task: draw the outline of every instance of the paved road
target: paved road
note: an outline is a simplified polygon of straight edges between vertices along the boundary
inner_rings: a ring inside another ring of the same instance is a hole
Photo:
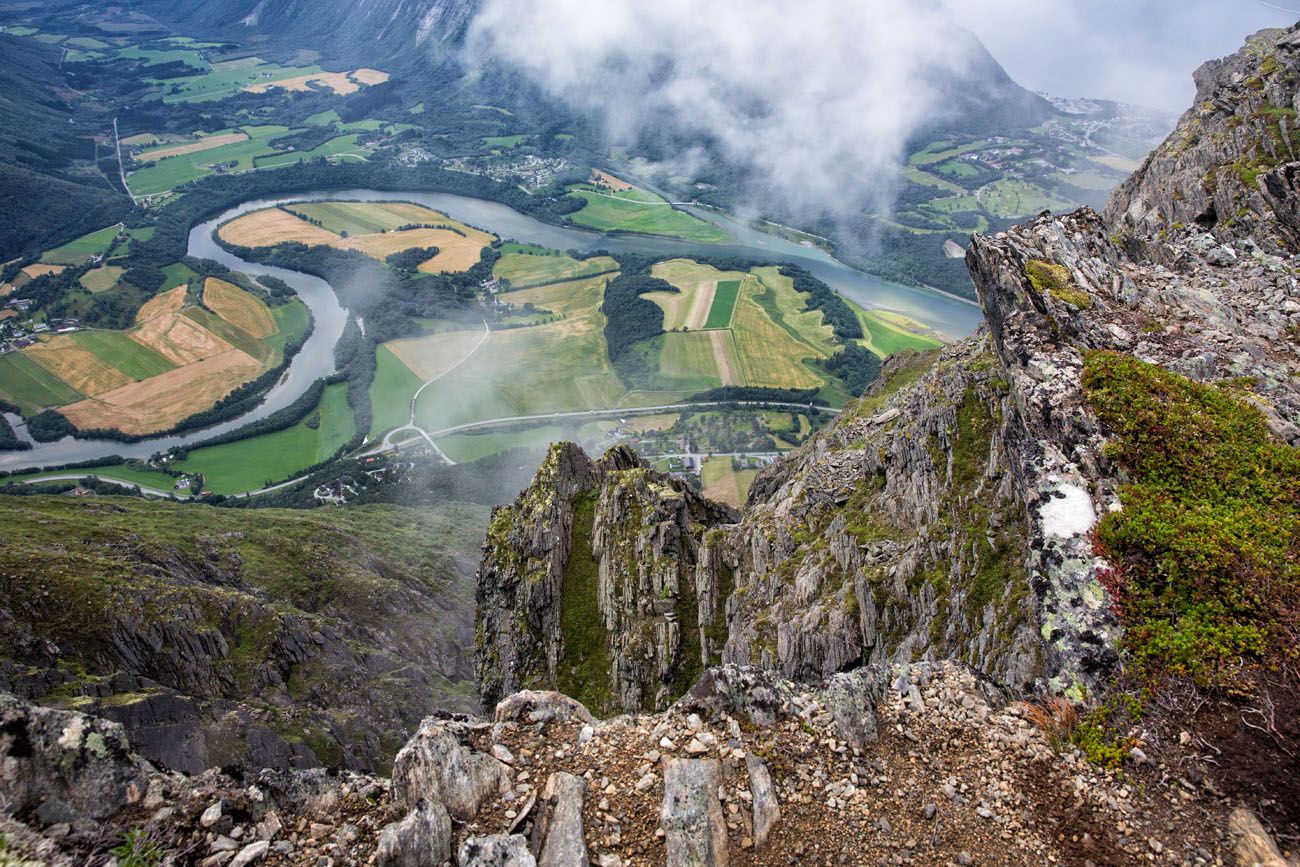
[[[420,431],[424,437],[430,440],[447,435],[529,422],[539,422],[572,419],[589,419],[631,417],[710,407],[741,407],[819,412],[832,415],[840,414],[839,409],[809,404],[773,401],[714,401],[686,403],[648,407],[586,410],[498,418],[468,423],[429,432]],[[359,457],[365,457],[397,449],[418,441],[421,437],[412,437],[397,443],[392,442],[392,435],[408,428],[402,428],[387,435],[382,444]]]
[[[121,181],[123,187],[132,199],[134,204],[138,205],[138,199],[130,189],[124,167],[121,150],[121,142],[118,130],[118,122],[115,116],[113,123],[115,143]]]
[[[0,486],[11,483],[24,485],[56,481],[78,481],[93,476],[100,481],[128,489],[139,487],[144,494],[164,498],[174,496],[178,499],[192,499],[190,494],[177,491],[164,491],[135,483],[107,477],[88,472],[79,473],[61,473],[20,480],[12,482],[8,480],[0,478]]]

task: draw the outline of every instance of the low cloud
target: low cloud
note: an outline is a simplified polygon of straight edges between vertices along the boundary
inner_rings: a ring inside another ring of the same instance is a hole
[[[783,203],[802,211],[824,210],[849,200],[886,209],[892,198],[895,168],[912,133],[946,111],[941,81],[962,76],[974,61],[967,40],[953,37],[952,17],[942,5],[926,0],[808,0],[794,5],[787,0],[619,0],[595,5],[587,0],[485,0],[467,39],[467,58],[506,61],[573,108],[602,117],[613,141],[629,141],[668,122],[687,136],[706,140],[730,162],[749,168]]]

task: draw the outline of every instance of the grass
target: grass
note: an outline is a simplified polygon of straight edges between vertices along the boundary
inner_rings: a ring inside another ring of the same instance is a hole
[[[198,274],[189,267],[183,263],[174,263],[161,269],[167,278],[159,291],[166,291],[180,285],[189,283],[196,279]]]
[[[1004,218],[1012,218],[1041,213],[1046,210],[1059,212],[1072,209],[1075,205],[1053,196],[1041,188],[1020,179],[1001,179],[983,188],[979,195],[980,203],[993,215]]]
[[[543,450],[552,443],[574,436],[574,429],[555,425],[549,425],[525,429],[473,434],[460,434],[440,438],[437,443],[449,457],[458,462],[469,462],[516,448]]]
[[[741,280],[727,280],[718,282],[716,290],[705,325],[706,329],[726,328],[730,325],[741,286]]]
[[[504,252],[507,245],[503,245],[501,257],[494,267],[494,277],[509,280],[514,287],[523,287],[570,281],[583,277],[617,270],[617,261],[603,256],[580,260],[561,254],[538,255],[518,252]]]
[[[307,425],[307,419],[288,429],[234,442],[191,451],[185,460],[172,464],[173,468],[186,473],[202,472],[205,478],[205,489],[218,494],[236,494],[258,489],[269,481],[280,481],[331,456],[350,439],[354,431],[352,412],[347,402],[347,383],[327,385],[317,409],[320,415],[320,427],[313,429]]]
[[[561,633],[563,637],[563,653],[557,666],[557,689],[581,702],[599,717],[606,717],[616,704],[610,688],[611,659],[603,620],[599,610],[599,574],[591,549],[596,502],[595,492],[573,499],[572,543],[563,578],[561,608]]]
[[[180,62],[198,69],[208,70],[212,69],[197,51],[186,49],[157,50],[153,49],[144,49],[134,46],[118,50],[117,56],[122,59],[145,61],[146,66],[160,65]]]
[[[1039,260],[1031,260],[1025,264],[1025,273],[1034,289],[1080,309],[1090,309],[1091,300],[1086,291],[1082,290],[1073,283],[1069,271],[1064,266]]]
[[[276,139],[288,135],[291,131],[287,126],[247,126],[242,129],[250,139],[205,150],[179,155],[156,161],[129,174],[128,183],[135,195],[152,195],[164,192],[215,173],[209,166],[224,164],[227,172],[240,172],[256,168],[256,158],[276,153],[270,143]],[[286,155],[286,165],[304,158],[306,154],[292,153]]]
[[[955,145],[951,141],[943,140],[929,143],[922,149],[909,157],[908,162],[909,166],[928,166],[938,164],[967,153],[983,149],[988,146],[988,142],[982,140]]]
[[[528,135],[519,135],[484,137],[483,142],[485,146],[499,148],[514,148],[520,146],[527,140]]]
[[[652,350],[657,352],[657,366],[660,376],[660,385],[667,389],[678,389],[688,391],[702,391],[718,387],[723,384],[714,348],[714,336],[703,332],[675,332],[662,335],[654,340]],[[734,346],[730,339],[730,335],[726,335],[726,349],[729,353],[733,370],[736,366]]]
[[[305,216],[320,223],[320,227],[335,234],[364,235],[390,231],[417,222],[435,224],[450,222],[443,214],[417,206],[393,205],[387,203],[341,202],[322,202],[296,203],[285,206],[285,210]]]
[[[410,419],[410,401],[423,382],[415,374],[385,346],[376,347],[376,371],[369,390],[372,409],[372,423],[369,435],[375,439],[387,431],[408,424]]]
[[[867,347],[882,359],[905,350],[925,351],[943,345],[939,340],[911,332],[892,323],[889,314],[882,311],[857,309],[857,313],[867,336]]]
[[[580,187],[570,188],[573,195],[586,200],[586,206],[569,217],[570,221],[578,225],[602,231],[631,232],[672,237],[704,243],[724,243],[732,239],[718,227],[673,208],[660,198],[637,188],[621,193],[600,192]]]
[[[0,488],[11,482],[30,482],[57,476],[76,475],[80,477],[93,476],[98,478],[115,480],[168,492],[172,491],[175,480],[172,476],[159,471],[139,469],[123,464],[86,467],[73,470],[49,471],[39,470],[15,474],[7,477],[0,477]]]
[[[41,262],[51,264],[76,265],[81,264],[95,256],[101,256],[108,252],[119,233],[121,228],[119,224],[90,233],[61,246],[45,252],[41,258]]]
[[[754,469],[734,470],[729,458],[715,457],[705,462],[700,473],[704,487],[703,494],[708,498],[738,507],[744,503],[750,486],[759,471]]]
[[[306,330],[310,322],[310,313],[305,304],[295,299],[289,303],[280,305],[271,309],[271,315],[275,322],[277,331],[263,340],[277,353],[277,358],[283,358],[283,352],[289,343],[297,340]]]
[[[248,58],[215,65],[204,75],[170,79],[159,82],[164,88],[164,103],[186,102],[191,103],[221,100],[254,83],[283,80],[320,72],[320,67],[287,68],[263,61],[259,58]]]
[[[361,158],[369,153],[359,142],[359,134],[350,134],[331,139],[311,151],[275,153],[253,157],[256,168],[263,169],[285,167],[306,160],[332,156]]]
[[[88,271],[78,279],[81,284],[88,292],[96,293],[110,290],[116,286],[125,269],[119,266],[107,265]]]
[[[65,405],[83,399],[82,395],[20,352],[10,352],[0,356],[0,398],[19,407],[24,415],[31,415],[47,408]]]
[[[130,338],[124,331],[79,331],[71,336],[77,345],[128,376],[133,380],[140,381],[173,369],[175,365],[163,356]]]
[[[1262,414],[1231,386],[1201,384],[1119,352],[1093,351],[1085,357],[1083,381],[1089,402],[1116,438],[1107,451],[1125,471],[1127,482],[1120,492],[1123,511],[1107,513],[1096,530],[1099,544],[1117,568],[1106,583],[1125,627],[1123,646],[1143,673],[1185,675],[1201,685],[1245,689],[1251,670],[1295,664],[1300,635],[1300,558],[1300,450],[1275,440]]]
[[[329,126],[341,122],[341,117],[336,109],[328,109],[312,115],[305,119],[305,123],[310,126]]]

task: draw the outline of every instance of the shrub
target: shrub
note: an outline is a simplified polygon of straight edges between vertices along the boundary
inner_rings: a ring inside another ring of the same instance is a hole
[[[1127,476],[1120,492],[1123,510],[1106,516],[1096,529],[1099,548],[1118,567],[1110,582],[1125,631],[1124,645],[1142,675],[1167,674],[1190,676],[1199,685],[1242,689],[1251,668],[1273,667],[1297,655],[1297,602],[1300,592],[1300,451],[1274,440],[1261,413],[1232,392],[1235,385],[1203,385],[1118,352],[1095,351],[1086,355],[1083,382],[1090,403],[1117,438],[1107,449]]]

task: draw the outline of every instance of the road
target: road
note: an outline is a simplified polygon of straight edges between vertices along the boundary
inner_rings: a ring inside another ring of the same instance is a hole
[[[114,136],[115,144],[122,186],[132,199],[135,206],[139,204],[137,197],[132,193],[128,184],[121,152],[121,143],[120,136],[118,132],[118,122],[116,116],[113,120]]]
[[[84,472],[80,473],[61,473],[21,480],[11,483],[23,485],[57,481],[78,481],[93,476],[103,482],[129,489],[139,487],[142,493],[152,496],[167,498],[174,496],[178,499],[186,500],[191,499],[191,494],[174,491],[164,491],[135,483],[97,475],[93,473]],[[10,483],[4,479],[0,479],[0,486]]]
[[[423,392],[433,384],[465,363],[477,352],[490,336],[490,327],[483,319],[483,334],[469,352],[453,365],[421,385],[410,401],[410,412],[408,424],[389,432],[378,450],[366,454],[374,454],[390,448],[392,437],[396,434],[409,430],[417,432],[449,467],[457,464],[443,452],[428,432],[416,424],[417,403]]]
[[[418,431],[429,441],[442,436],[522,423],[577,419],[621,418],[683,411],[708,407],[738,407],[818,412],[833,415],[841,413],[839,409],[811,404],[774,401],[713,401],[685,403],[647,407],[585,410],[497,418],[467,423],[430,432]],[[392,442],[393,434],[415,427],[411,425],[391,432],[378,447],[363,453],[358,457],[366,457],[401,448],[418,441],[421,437],[412,437],[397,443]]]

